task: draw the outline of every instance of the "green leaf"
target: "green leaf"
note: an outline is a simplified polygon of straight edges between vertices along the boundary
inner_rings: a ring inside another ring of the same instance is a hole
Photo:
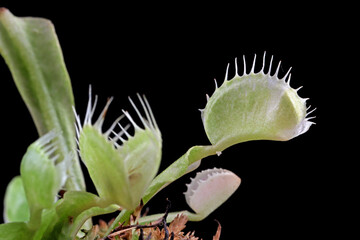
[[[124,207],[132,205],[130,190],[124,163],[117,151],[109,141],[96,129],[90,126],[85,126],[82,131],[80,138],[80,153],[83,160],[84,161],[100,197],[109,201],[113,201]]]
[[[118,118],[110,128],[104,132],[101,129],[105,114],[111,101],[108,102],[100,116],[96,122],[92,124],[94,109],[91,105],[91,100],[90,98],[88,108],[84,122],[84,126],[81,126],[79,119],[78,121],[80,154],[88,170],[100,197],[109,203],[115,203],[126,209],[135,209],[140,203],[146,189],[155,176],[158,170],[161,158],[161,150],[162,144],[160,132],[157,127],[149,106],[145,98],[145,101],[139,96],[140,101],[146,114],[146,119],[142,117],[139,111],[131,101],[143,124],[144,128],[138,126],[127,112],[123,112],[132,124],[135,130],[134,136],[130,135],[125,128],[120,125],[121,131],[117,134],[114,129],[122,117]],[[127,140],[123,139],[123,135],[127,136]]]
[[[72,109],[74,102],[70,80],[65,65],[60,46],[52,23],[48,20],[39,18],[27,17],[23,18],[15,17],[11,12],[4,8],[0,8],[0,53],[9,67],[17,87],[31,114],[40,136],[54,129],[62,133],[58,140],[59,147],[58,151],[63,157],[76,147],[75,139],[74,120]],[[84,180],[77,156],[74,155],[68,170],[69,177],[66,186],[68,190],[85,190]]]
[[[306,132],[313,123],[309,121],[305,99],[299,97],[296,90],[290,87],[289,83],[290,77],[288,72],[283,78],[279,79],[278,74],[280,62],[275,74],[271,76],[271,65],[268,72],[264,74],[265,62],[265,55],[264,53],[263,66],[260,72],[254,73],[256,55],[251,72],[248,75],[244,70],[244,74],[240,76],[236,73],[235,77],[231,80],[227,80],[227,76],[221,86],[215,90],[214,94],[210,97],[202,114],[205,131],[211,143],[221,150],[238,143],[253,140],[274,140],[285,141],[295,137]]]
[[[29,206],[28,205],[24,189],[22,180],[20,176],[15,176],[8,185],[6,190],[4,202],[4,218],[5,222],[24,222],[29,220],[30,218]]]
[[[30,231],[27,227],[26,223],[20,222],[14,222],[12,223],[0,224],[0,240],[20,240],[27,239],[31,240],[32,238],[33,232]]]

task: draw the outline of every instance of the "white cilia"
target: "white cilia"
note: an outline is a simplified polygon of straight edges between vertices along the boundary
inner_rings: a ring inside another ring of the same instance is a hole
[[[260,71],[255,73],[256,54],[249,74],[246,73],[246,63],[244,57],[244,70],[243,75],[239,76],[236,62],[236,75],[230,80],[227,79],[228,69],[223,83],[218,89],[217,84],[214,94],[208,100],[205,109],[201,110],[202,114],[202,118],[206,133],[211,143],[222,150],[237,143],[252,140],[275,140],[286,141],[299,135],[306,132],[313,123],[307,117],[312,111],[307,114],[306,99],[299,97],[297,92],[300,88],[296,89],[290,88],[290,70],[280,80],[278,74],[281,62],[280,61],[274,75],[271,75],[272,63],[273,58],[271,58],[270,65],[266,74],[265,71],[265,59],[266,55],[264,53],[263,60],[263,65]]]
[[[97,96],[95,99],[94,106],[92,106],[91,93],[90,89],[88,106],[83,126],[77,115],[77,130],[80,155],[86,166],[93,181],[99,195],[105,205],[110,204],[117,204],[123,208],[130,210],[134,209],[139,205],[145,191],[157,173],[160,163],[162,142],[160,133],[149,105],[145,97],[143,99],[138,95],[139,100],[147,117],[145,119],[130,98],[129,99],[142,123],[144,128],[138,126],[128,112],[123,111],[123,115],[116,119],[109,129],[103,132],[102,127],[105,115],[113,98],[109,99],[105,107],[97,120],[93,124],[92,119],[94,114],[97,101]],[[132,137],[127,130],[129,125],[124,127],[118,122],[126,116],[134,128],[135,132]],[[121,128],[118,132],[114,131],[117,127]]]

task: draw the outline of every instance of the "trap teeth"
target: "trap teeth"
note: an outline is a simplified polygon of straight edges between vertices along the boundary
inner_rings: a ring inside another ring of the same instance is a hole
[[[240,178],[230,171],[224,169],[220,169],[214,168],[198,172],[194,179],[193,177],[190,183],[186,185],[188,189],[184,194],[185,194],[186,201],[191,208],[198,214],[205,216],[209,214],[218,207],[230,197],[236,190],[239,186],[241,181]]]

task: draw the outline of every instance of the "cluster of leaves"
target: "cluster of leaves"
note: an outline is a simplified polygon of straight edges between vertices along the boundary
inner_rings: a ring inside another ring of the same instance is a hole
[[[46,19],[28,17],[20,19],[4,8],[0,8],[0,52],[10,69],[17,87],[31,114],[39,134],[40,138],[30,145],[21,162],[20,175],[15,177],[9,184],[6,192],[4,214],[6,223],[0,225],[0,239],[96,239],[104,226],[92,227],[91,217],[121,210],[118,216],[104,234],[105,238],[111,237],[115,228],[121,223],[119,231],[126,232],[128,239],[160,239],[198,239],[191,233],[186,234],[182,232],[186,220],[199,221],[205,218],[228,199],[240,185],[240,178],[229,170],[213,168],[199,172],[191,182],[185,195],[186,201],[193,211],[166,212],[166,218],[161,214],[137,217],[135,226],[133,219],[140,203],[146,204],[154,195],[174,181],[197,168],[203,158],[220,153],[228,147],[248,140],[275,140],[286,141],[307,131],[312,124],[305,99],[299,97],[296,89],[291,88],[289,71],[283,78],[279,79],[278,74],[280,62],[275,73],[271,76],[272,58],[267,73],[265,73],[266,56],[263,57],[263,68],[255,74],[255,57],[250,73],[246,73],[246,62],[244,57],[244,73],[239,77],[236,63],[236,75],[229,81],[227,74],[222,85],[216,89],[201,112],[204,127],[211,144],[206,146],[194,146],[162,172],[157,174],[161,159],[162,145],[161,134],[147,99],[138,95],[139,108],[129,99],[141,123],[137,123],[127,111],[122,111],[122,115],[114,121],[109,129],[103,131],[103,123],[112,98],[109,99],[99,117],[95,120],[94,115],[97,104],[97,95],[94,100],[90,88],[88,105],[83,122],[75,109],[74,98],[70,81],[53,25]],[[86,191],[85,184],[76,149],[85,165],[96,188],[97,195]],[[92,229],[84,237],[82,229]],[[128,127],[134,128],[134,135],[129,134]],[[220,229],[214,238],[219,239]],[[66,192],[59,198],[58,192]],[[162,230],[158,228],[160,223],[164,226]],[[166,222],[173,222],[167,228]],[[129,124],[122,124],[125,119]],[[159,221],[152,229],[154,222]]]

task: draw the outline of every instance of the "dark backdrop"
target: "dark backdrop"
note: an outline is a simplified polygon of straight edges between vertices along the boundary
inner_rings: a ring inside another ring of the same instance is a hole
[[[338,52],[337,48],[329,41],[334,31],[331,18],[317,16],[316,9],[300,9],[295,5],[287,9],[269,10],[266,5],[262,10],[255,6],[231,5],[219,7],[215,5],[211,6],[151,5],[134,4],[130,6],[103,3],[76,5],[60,1],[43,4],[31,2],[26,4],[15,1],[1,1],[0,5],[7,7],[17,16],[35,16],[51,19],[55,26],[63,51],[67,67],[72,81],[77,109],[83,117],[87,103],[88,85],[92,84],[94,93],[99,95],[102,104],[108,96],[114,96],[115,100],[109,112],[109,121],[119,115],[121,110],[131,108],[127,98],[143,92],[148,98],[163,136],[163,157],[161,169],[165,168],[193,145],[209,143],[205,134],[198,109],[204,107],[206,102],[205,94],[211,94],[214,89],[214,77],[222,84],[227,63],[231,63],[229,75],[234,75],[234,58],[245,55],[249,65],[252,61],[254,54],[258,55],[257,69],[261,68],[261,58],[264,52],[269,56],[274,55],[275,64],[282,59],[281,77],[292,66],[292,87],[305,86],[299,92],[299,96],[311,98],[308,103],[317,109],[315,123],[307,133],[287,142],[257,141],[243,143],[225,150],[220,157],[215,156],[204,159],[199,170],[216,167],[229,169],[242,178],[242,184],[233,196],[205,220],[198,223],[188,223],[188,230],[195,230],[198,236],[209,240],[216,230],[215,218],[223,225],[222,239],[259,239],[266,236],[281,239],[290,239],[294,237],[323,236],[325,232],[336,231],[323,221],[333,222],[334,210],[329,212],[336,182],[330,170],[335,164],[323,153],[330,148],[327,134],[330,105],[326,101],[330,92],[326,90],[336,73],[330,71],[336,64],[333,56]],[[27,146],[38,137],[30,116],[17,91],[4,61],[0,58],[1,88],[1,124],[5,130],[3,134],[0,201],[7,185],[13,176],[19,174],[19,164]],[[151,213],[163,211],[166,205],[165,198],[172,200],[173,210],[188,209],[183,194],[186,190],[185,184],[196,174],[191,173],[168,187],[148,203]],[[242,61],[239,61],[239,70],[242,71]],[[89,182],[89,191],[95,191]]]

